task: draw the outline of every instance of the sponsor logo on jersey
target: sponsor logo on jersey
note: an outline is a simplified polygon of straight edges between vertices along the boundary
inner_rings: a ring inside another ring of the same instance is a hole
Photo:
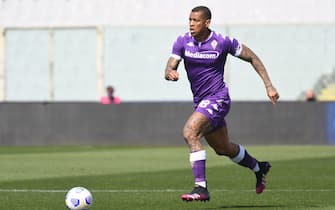
[[[215,51],[209,51],[197,52],[193,52],[195,53],[188,51],[190,50],[185,50],[185,55],[186,57],[202,59],[214,59],[218,58],[219,54],[219,52]]]

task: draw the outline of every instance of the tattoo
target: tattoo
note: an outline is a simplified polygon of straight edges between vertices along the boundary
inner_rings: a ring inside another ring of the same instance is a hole
[[[180,61],[179,61],[176,59],[172,57],[171,56],[168,60],[165,70],[165,78],[168,79],[168,76],[171,71],[173,71],[177,70],[178,66]]]
[[[208,132],[210,131],[211,127],[209,120],[205,117],[201,115],[200,117],[199,113],[193,113],[187,122],[185,126],[185,128],[189,131],[187,132],[191,132],[196,136],[200,138]]]
[[[265,86],[266,87],[273,86],[269,77],[266,69],[259,57],[249,48],[247,46],[243,45],[243,49],[240,56],[238,57],[241,58],[241,59],[251,63],[251,64],[255,70],[259,75],[263,81]]]

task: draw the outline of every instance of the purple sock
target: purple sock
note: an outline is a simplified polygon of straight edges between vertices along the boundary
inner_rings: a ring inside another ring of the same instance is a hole
[[[206,161],[204,160],[197,160],[199,161],[194,161],[192,165],[192,170],[195,181],[196,182],[201,182],[206,181],[205,172],[205,165]]]
[[[207,152],[204,150],[199,151],[190,153],[190,161],[195,182],[195,185],[200,185],[198,186],[206,187],[206,177],[205,173],[206,169],[206,153]]]
[[[240,149],[238,154],[233,158],[231,158],[232,161],[240,165],[248,168],[252,170],[255,170],[255,168],[258,163],[258,161],[256,159],[249,155],[249,154],[245,149],[243,146],[239,145],[239,149]]]

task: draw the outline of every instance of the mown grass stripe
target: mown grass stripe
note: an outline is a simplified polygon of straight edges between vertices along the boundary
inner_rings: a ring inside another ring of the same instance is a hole
[[[145,190],[139,189],[123,189],[125,190],[119,189],[109,189],[101,190],[97,189],[97,190],[92,189],[91,192],[104,193],[139,193],[143,192],[147,193],[168,192],[186,192],[189,190],[185,189],[149,189]],[[64,193],[68,191],[66,190],[55,190],[49,189],[51,190],[43,189],[0,189],[0,192],[7,192],[28,193],[30,192],[35,193]],[[266,192],[331,192],[335,191],[335,189],[271,189],[267,189]],[[243,189],[239,190],[223,189],[212,189],[209,191],[214,192],[231,192],[229,191],[238,192],[250,192],[255,190],[253,189]]]

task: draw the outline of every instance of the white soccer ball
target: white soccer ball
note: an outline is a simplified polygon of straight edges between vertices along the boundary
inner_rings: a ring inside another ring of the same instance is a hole
[[[67,192],[65,199],[66,206],[71,210],[86,210],[90,208],[92,204],[93,200],[92,193],[91,195],[90,191],[83,187],[74,187]]]

